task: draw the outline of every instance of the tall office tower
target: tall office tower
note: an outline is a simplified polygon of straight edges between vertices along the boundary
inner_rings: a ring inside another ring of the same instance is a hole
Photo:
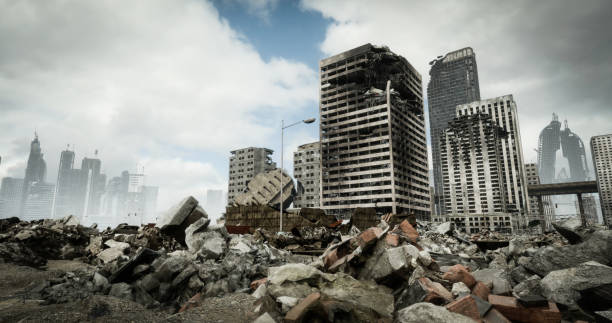
[[[105,189],[106,181],[106,175],[100,173],[101,165],[100,159],[94,158],[83,158],[80,171],[81,175],[82,196],[81,200],[83,205],[82,212],[83,216],[96,215],[100,215],[100,201]]]
[[[456,115],[455,109],[457,105],[480,100],[478,74],[475,54],[470,47],[447,53],[444,57],[440,56],[431,62],[430,79],[428,86],[428,104],[432,153],[433,174],[437,214],[445,214],[444,207],[439,201],[442,194],[443,186],[440,152],[440,141],[448,124]]]
[[[22,196],[23,183],[23,179],[12,178],[10,177],[6,177],[2,179],[0,190],[0,218],[18,217],[20,216]]]
[[[519,225],[525,225],[526,220],[525,215],[529,213],[529,208],[527,196],[527,181],[525,172],[516,104],[513,99],[512,94],[491,99],[477,101],[467,104],[456,106],[457,117],[461,118],[462,116],[480,114],[487,114],[495,124],[503,129],[507,134],[505,137],[500,138],[500,143],[495,150],[500,154],[497,157],[499,164],[499,175],[498,184],[504,186],[499,189],[501,194],[500,198],[503,202],[503,207],[502,212],[514,214],[519,216],[512,220]],[[481,189],[483,184],[488,185],[486,179],[484,183],[482,178],[473,179],[472,185]],[[485,147],[481,145],[478,149],[485,151]],[[483,155],[483,164],[485,160]],[[483,177],[479,173],[479,177]]]
[[[406,59],[391,52],[388,48],[366,44],[320,61],[320,107],[321,171],[321,206],[329,213],[345,216],[351,214],[353,209],[361,207],[375,207],[379,212],[410,213],[422,218],[429,218],[430,212],[429,182],[422,93],[421,76]]]
[[[220,217],[223,212],[224,212],[226,203],[225,200],[225,195],[223,190],[208,189],[206,192],[206,197],[205,210],[209,216],[209,218],[213,217]]]
[[[25,214],[24,213],[24,209],[26,201],[28,197],[29,191],[32,186],[32,183],[37,182],[44,183],[46,178],[46,164],[43,157],[39,140],[37,135],[35,132],[35,139],[31,142],[30,153],[28,159],[23,186],[21,204],[21,215]]]
[[[61,153],[59,165],[54,204],[53,209],[53,218],[61,218],[70,215],[80,216],[78,209],[78,204],[76,203],[77,197],[80,193],[79,185],[80,183],[80,174],[79,170],[73,168],[74,165],[75,153],[69,150],[65,150]]]
[[[297,182],[297,194],[293,202],[295,208],[309,207],[316,208],[320,208],[320,167],[321,163],[320,152],[320,142],[314,142],[299,146],[296,152],[294,152],[294,177]]]
[[[503,140],[508,134],[492,119],[490,115],[477,109],[474,114],[462,114],[458,116],[449,123],[444,135],[441,139],[440,152],[443,182],[442,203],[443,209],[452,215],[503,213],[507,212],[505,196],[505,177],[503,173],[503,156],[500,151]]]
[[[595,171],[599,194],[601,202],[601,206],[604,224],[610,228],[612,228],[612,134],[606,134],[608,135],[593,136],[590,141],[592,157],[595,167]]]
[[[274,150],[263,148],[249,147],[232,151],[231,152],[232,155],[229,160],[229,173],[228,196],[228,204],[231,204],[236,196],[242,193],[247,186],[248,182],[256,176],[256,175],[276,168],[276,163],[272,162],[271,156]]]
[[[555,169],[556,163],[556,153],[559,148],[560,150],[560,132],[561,124],[558,120],[558,116],[553,113],[553,120],[541,132],[539,137],[538,152],[538,167],[540,178],[542,184],[550,184],[554,182],[556,178],[556,173]]]
[[[29,221],[50,218],[52,217],[52,209],[55,191],[55,185],[42,182],[31,182],[28,190],[28,194],[26,198],[23,211],[22,220]]]
[[[143,211],[144,223],[155,223],[156,221],[157,203],[159,188],[154,186],[143,186],[142,190],[143,202]]]
[[[101,213],[105,215],[114,219],[118,217],[119,213],[124,202],[125,197],[123,193],[122,177],[114,177],[109,180],[104,194],[101,199]]]

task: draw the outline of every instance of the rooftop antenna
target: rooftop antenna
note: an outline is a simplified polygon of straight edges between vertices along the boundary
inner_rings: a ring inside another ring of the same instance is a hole
[[[98,153],[98,149],[96,149],[94,153],[94,157],[95,155],[97,158]]]

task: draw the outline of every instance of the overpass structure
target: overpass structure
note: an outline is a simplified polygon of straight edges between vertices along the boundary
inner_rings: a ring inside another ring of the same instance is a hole
[[[575,194],[578,200],[580,216],[584,226],[587,223],[585,218],[584,209],[582,198],[582,194],[593,193],[598,193],[597,181],[581,181],[579,182],[572,182],[548,184],[536,184],[528,185],[528,195],[537,197],[540,214],[544,214],[544,210],[542,196],[553,195],[560,195]]]

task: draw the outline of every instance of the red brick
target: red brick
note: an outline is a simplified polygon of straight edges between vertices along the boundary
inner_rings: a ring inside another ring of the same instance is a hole
[[[418,239],[419,235],[415,228],[406,220],[403,220],[399,225],[399,227],[403,234],[408,238],[410,242],[412,242],[416,243]]]
[[[446,307],[449,311],[464,315],[478,321],[480,320],[480,316],[476,302],[471,295],[467,295],[460,298],[446,305]]]
[[[336,248],[327,254],[324,258],[324,264],[325,268],[329,268],[332,265],[339,259],[338,254],[338,249]]]
[[[484,300],[487,300],[489,296],[490,292],[490,291],[489,287],[485,284],[479,281],[478,280],[472,289],[472,294],[473,294],[479,297]]]
[[[462,282],[470,288],[472,288],[476,283],[476,281],[472,275],[471,275],[466,267],[460,264],[457,264],[451,267],[450,266],[449,271],[445,272],[442,278],[450,281],[454,283],[458,282]]]
[[[484,317],[483,319],[485,323],[511,323],[511,321],[509,320],[504,316],[497,310],[495,308],[491,308]]]
[[[493,307],[510,320],[527,323],[535,323],[539,322],[552,323],[559,323],[561,320],[561,315],[555,303],[549,302],[548,307],[534,307],[526,308],[519,304],[516,298],[507,296],[493,295],[489,295],[488,301],[493,305]]]
[[[360,233],[357,239],[358,244],[363,248],[370,245],[375,243],[378,239],[382,233],[382,229],[381,229],[377,227],[372,227]]]
[[[305,298],[301,301],[288,312],[285,317],[285,322],[301,322],[305,315],[316,307],[320,305],[320,301],[321,295],[320,293],[312,293]]]
[[[192,308],[197,307],[200,305],[201,297],[201,293],[197,293],[191,298],[179,309],[179,313],[182,312],[183,312]]]
[[[385,241],[389,246],[396,247],[400,244],[400,236],[394,233],[388,233],[385,238]]]
[[[268,282],[268,278],[266,277],[258,280],[255,280],[250,283],[250,287],[252,290],[256,290],[260,285],[265,284]]]

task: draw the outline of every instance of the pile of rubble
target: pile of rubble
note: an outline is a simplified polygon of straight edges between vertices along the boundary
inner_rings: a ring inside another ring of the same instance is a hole
[[[330,246],[317,261],[309,264],[289,264],[270,268],[267,278],[253,282],[254,295],[257,299],[253,309],[253,318],[258,322],[303,322],[316,320],[335,322],[361,321],[432,322],[561,322],[562,318],[568,320],[607,321],[612,317],[612,230],[593,230],[585,241],[575,244],[564,243],[560,234],[552,233],[538,237],[518,235],[509,239],[508,246],[492,250],[483,250],[455,230],[450,222],[433,227],[423,227],[428,230],[420,233],[415,222],[404,221],[392,228],[383,221],[379,226],[370,228]],[[498,239],[507,240],[507,235]]]

